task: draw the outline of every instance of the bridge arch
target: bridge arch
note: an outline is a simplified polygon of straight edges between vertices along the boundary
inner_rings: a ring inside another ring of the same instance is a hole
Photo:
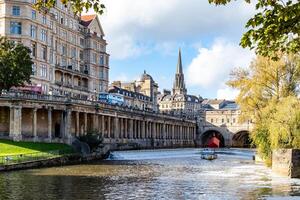
[[[233,135],[232,140],[232,147],[245,148],[250,148],[251,144],[251,140],[249,135],[249,131],[247,130],[241,130],[237,132]]]
[[[216,129],[211,129],[204,131],[201,135],[201,139],[202,143],[201,141],[203,147],[207,147],[210,141],[213,137],[217,137],[215,138],[219,139],[220,143],[219,142],[219,147],[225,147],[225,138],[221,131],[220,131]]]

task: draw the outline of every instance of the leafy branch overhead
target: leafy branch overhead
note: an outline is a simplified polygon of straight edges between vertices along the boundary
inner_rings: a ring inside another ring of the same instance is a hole
[[[59,1],[66,7],[70,6],[70,7],[74,13],[75,14],[79,14],[85,11],[86,12],[91,9],[93,9],[96,13],[101,14],[103,14],[105,7],[106,6],[102,3],[102,0],[47,0],[48,1],[42,0],[37,0],[35,7],[37,10],[41,10],[44,8],[51,8],[55,7]]]
[[[278,52],[291,53],[298,53],[300,50],[300,0],[259,0],[253,1],[249,0],[245,0],[245,2],[250,3],[254,2],[257,13],[253,17],[249,19],[245,26],[248,30],[243,35],[240,44],[243,48],[248,47],[251,49],[255,49],[257,53],[261,55],[270,57],[274,59],[278,59]],[[225,5],[233,0],[207,0],[211,3],[218,5]]]

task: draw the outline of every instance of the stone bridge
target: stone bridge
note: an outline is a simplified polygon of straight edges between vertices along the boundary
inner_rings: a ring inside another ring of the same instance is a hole
[[[10,138],[14,140],[35,141],[60,142],[71,143],[74,137],[78,137],[91,132],[99,134],[104,139],[104,143],[115,145],[122,149],[137,148],[184,147],[192,147],[195,145],[196,133],[196,120],[181,119],[176,117],[163,114],[130,109],[97,102],[74,99],[64,97],[43,95],[35,95],[20,93],[10,93],[0,95],[0,134],[2,138]]]
[[[207,142],[210,137],[215,136],[221,141],[221,147],[250,147],[250,143],[249,134],[252,128],[252,124],[248,122],[241,124],[238,123],[233,125],[231,124],[223,124],[219,126],[213,124],[206,121],[199,121],[198,124],[197,137],[197,141],[198,145],[203,146],[205,146]]]

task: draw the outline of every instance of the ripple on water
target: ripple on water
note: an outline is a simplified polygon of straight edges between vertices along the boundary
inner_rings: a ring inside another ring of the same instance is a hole
[[[96,199],[214,199],[273,199],[300,195],[300,181],[295,179],[290,179],[272,174],[271,170],[262,165],[255,164],[251,159],[252,152],[242,151],[227,151],[220,154],[218,159],[211,162],[200,159],[199,153],[199,149],[179,149],[175,150],[137,151],[115,152],[117,160],[110,160],[80,165],[31,170],[0,174],[0,199]]]

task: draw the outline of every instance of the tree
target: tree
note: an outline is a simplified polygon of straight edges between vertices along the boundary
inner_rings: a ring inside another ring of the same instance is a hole
[[[33,63],[30,56],[31,50],[27,47],[20,43],[15,43],[10,41],[3,37],[0,37],[0,93],[3,89],[8,90],[12,87],[22,86],[26,83],[30,83],[30,77],[32,73],[32,65]]]
[[[242,112],[240,121],[251,119],[254,123],[254,129],[250,135],[259,152],[265,160],[269,161],[270,159],[272,149],[281,148],[300,148],[300,100],[296,97],[300,94],[299,90],[300,76],[300,55],[293,55],[289,56],[281,56],[281,60],[275,61],[266,57],[258,56],[252,63],[249,69],[236,69],[231,73],[231,77],[227,84],[232,87],[241,90],[237,98],[237,102],[240,106]]]
[[[106,6],[102,3],[100,2],[103,0],[46,0],[48,1],[42,0],[37,0],[35,7],[38,10],[43,10],[43,8],[53,8],[57,3],[59,1],[66,7],[70,6],[75,15],[82,13],[83,11],[87,11],[86,12],[91,9],[93,9],[96,13],[101,14],[103,14],[105,7]]]
[[[249,30],[243,34],[240,44],[243,47],[255,48],[257,54],[264,56],[272,57],[274,60],[279,59],[278,52],[283,52],[289,54],[298,53],[300,50],[300,4],[299,0],[256,0],[258,1],[244,0],[248,3],[256,2],[255,9],[256,7],[257,13],[253,17],[249,19],[245,26]],[[233,0],[209,0],[209,2],[218,5],[225,5]]]

